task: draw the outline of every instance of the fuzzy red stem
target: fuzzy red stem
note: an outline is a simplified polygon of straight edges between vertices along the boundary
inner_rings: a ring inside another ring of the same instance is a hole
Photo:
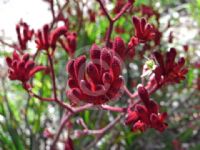
[[[107,105],[101,105],[101,107],[102,109],[114,112],[125,113],[126,112],[126,108],[116,107],[111,106]]]
[[[69,112],[66,116],[63,117],[65,118],[63,118],[59,128],[57,134],[56,134],[54,139],[50,150],[54,150],[57,142],[62,131],[66,123],[70,118],[72,116],[80,112],[90,108],[94,105],[92,104],[87,104],[82,106],[81,106],[75,109],[74,110],[73,112]]]

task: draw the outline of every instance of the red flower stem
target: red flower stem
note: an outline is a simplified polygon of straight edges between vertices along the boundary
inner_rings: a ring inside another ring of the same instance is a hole
[[[110,22],[112,22],[112,18],[111,18],[106,9],[104,6],[103,2],[100,0],[96,0],[99,2],[100,6],[102,9],[104,13]]]
[[[137,97],[138,96],[138,92],[136,90],[136,92],[132,94],[125,85],[124,87],[125,94],[126,93],[129,97],[129,98],[133,99]]]
[[[58,140],[62,131],[65,126],[65,125],[70,118],[72,116],[80,112],[90,108],[94,105],[92,104],[88,104],[75,108],[73,112],[70,112],[65,116],[64,117],[62,120],[59,128],[57,134],[56,134],[51,147],[50,150],[55,150],[55,147]]]
[[[100,107],[105,110],[108,110],[114,112],[125,113],[127,108],[115,107],[107,105],[101,105]]]
[[[107,47],[111,47],[110,44],[110,40],[113,28],[113,26],[114,22],[112,21],[110,21],[108,31],[107,29],[106,38],[106,45]]]
[[[127,2],[121,10],[114,18],[114,19],[111,18],[108,12],[104,6],[104,5],[101,0],[96,0],[99,2],[100,6],[102,9],[104,13],[109,21],[109,25],[108,29],[106,33],[106,46],[109,47],[110,47],[111,43],[110,45],[110,40],[113,29],[113,26],[116,21],[121,17],[132,4],[129,2]]]
[[[56,100],[52,98],[48,98],[42,97],[36,94],[31,91],[28,91],[29,94],[34,97],[42,101],[53,102],[54,102],[58,103],[61,107],[66,109],[71,112],[74,112],[74,108],[69,105],[70,104],[64,103],[60,100],[57,100],[56,102]]]
[[[52,19],[54,20],[51,22],[50,28],[51,30],[58,19],[59,17],[67,6],[68,6],[69,0],[66,0],[65,4],[61,7],[63,8],[60,8],[58,15],[54,18],[56,19]]]
[[[29,93],[30,95],[42,101],[52,102],[56,100],[53,100],[55,99],[49,98],[42,97],[34,93],[30,92]]]
[[[121,10],[113,19],[114,22],[118,20],[126,11],[128,8],[129,10],[129,8],[132,4],[129,2],[127,2],[123,7]]]
[[[86,124],[83,119],[84,118],[79,118],[77,121],[79,125],[80,125],[84,128],[82,129],[87,129],[88,131],[88,128]]]
[[[9,47],[14,49],[19,50],[14,44],[11,44],[6,42],[0,38],[0,43],[3,45],[5,45]]]
[[[49,63],[50,63],[50,67],[51,75],[53,76],[51,76],[53,84],[53,90],[55,101],[57,101],[57,95],[56,90],[57,92],[56,83],[55,79],[56,80],[55,78],[55,74],[53,65],[53,61],[49,52],[50,51],[47,52]]]
[[[152,89],[153,86],[146,86],[145,88],[149,91],[149,95],[150,95],[155,92],[160,88],[162,87],[163,83],[162,83],[158,85],[157,85]],[[136,99],[134,98],[138,97],[138,92],[137,91],[132,94],[126,86],[124,86],[124,90],[127,95],[128,95],[130,99]]]
[[[65,126],[65,125],[72,115],[71,113],[65,116],[64,117],[62,120],[57,133],[55,136],[52,144],[50,150],[55,150],[55,147],[58,140],[62,131]]]
[[[54,4],[54,0],[50,0],[49,2],[50,6],[50,8],[52,15],[54,21],[55,19],[55,15]]]
[[[98,135],[98,139],[99,139],[104,136],[105,133],[108,133],[106,132],[113,128],[116,124],[117,123],[119,122],[122,117],[121,113],[120,115],[117,116],[113,121],[103,128],[95,130],[90,130],[86,129],[82,131],[80,131],[80,136],[91,135]]]

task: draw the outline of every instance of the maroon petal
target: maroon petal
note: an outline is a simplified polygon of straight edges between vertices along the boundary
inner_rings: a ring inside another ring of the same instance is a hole
[[[77,88],[74,88],[68,91],[67,92],[66,94],[67,96],[70,100],[71,104],[76,104],[82,99],[82,95],[81,91]]]
[[[26,54],[24,54],[22,58],[23,61],[26,62],[29,60],[30,56],[28,53]]]
[[[142,33],[141,29],[140,20],[139,18],[134,16],[132,19],[133,23],[135,27],[135,33],[136,37],[139,37],[140,38]]]
[[[13,66],[12,65],[12,59],[10,57],[6,57],[6,62],[9,67]]]
[[[20,60],[20,58],[16,51],[17,50],[14,50],[13,55],[13,59],[16,60]]]
[[[77,88],[78,86],[78,84],[75,79],[74,80],[72,76],[71,78],[68,79],[68,84],[70,88]]]
[[[68,62],[66,66],[66,70],[69,74],[71,76],[75,78],[75,73],[74,64],[75,60],[72,60],[68,61]]]
[[[34,67],[31,71],[30,69],[29,75],[29,78],[33,77],[35,73],[39,72],[40,71],[45,70],[47,68],[44,66],[38,66]]]
[[[140,84],[140,86],[139,84],[137,90],[138,88],[138,94],[141,99],[145,105],[146,106],[148,106],[149,102],[150,102],[149,97],[149,95],[147,91],[144,86]]]
[[[121,68],[122,70],[121,66],[121,63],[119,59],[115,56],[114,56],[111,66],[113,75],[115,79],[121,74]]]
[[[127,125],[130,124],[135,123],[139,118],[138,113],[136,111],[132,111],[130,112],[129,112],[127,117],[125,121],[125,122]]]
[[[117,55],[117,56],[122,58],[123,59],[124,58],[124,54],[126,49],[124,41],[119,37],[116,37],[113,44],[113,48]]]
[[[75,59],[74,65],[75,73],[77,80],[79,81],[83,79],[84,79],[85,68],[86,62],[86,56],[84,55],[80,56],[79,57]]]
[[[133,125],[132,130],[134,132],[138,130],[141,130],[139,131],[144,132],[146,130],[147,126],[145,123],[139,120],[140,121],[138,121]]]
[[[105,48],[103,50],[102,48],[100,59],[101,69],[101,73],[103,73],[108,70],[109,70],[112,59],[112,56],[109,50]]]
[[[157,114],[159,109],[159,107],[157,103],[151,100],[150,101],[147,107],[150,113],[154,113]]]
[[[165,72],[164,62],[163,57],[159,52],[154,52],[153,55],[158,63],[160,67],[161,71],[161,74],[164,74]]]
[[[100,78],[99,73],[96,66],[91,62],[87,65],[87,74],[92,81],[92,82],[97,84],[98,83],[99,83]]]
[[[29,61],[25,64],[25,68],[26,72],[30,72],[29,71],[34,68],[35,64],[32,60],[30,61]]]
[[[137,111],[139,116],[141,120],[147,124],[149,123],[149,114],[147,108],[145,106],[138,104],[135,106],[136,111]]]
[[[65,143],[65,147],[64,150],[74,150],[73,142],[71,138],[69,137],[68,137]]]
[[[109,72],[105,72],[102,77],[102,80],[104,84],[109,84],[113,81],[113,77],[112,76]]]
[[[56,29],[51,33],[50,42],[53,49],[55,49],[55,46],[57,41],[59,37],[67,32],[67,27],[66,26],[62,26],[60,27],[59,27]]]

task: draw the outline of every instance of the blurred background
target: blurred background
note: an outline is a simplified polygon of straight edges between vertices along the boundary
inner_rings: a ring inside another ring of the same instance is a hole
[[[84,149],[83,146],[89,149],[110,150],[108,149],[147,150],[168,150],[172,149],[177,150],[200,150],[200,56],[200,0],[136,0],[133,8],[117,21],[112,34],[112,39],[117,36],[121,36],[127,44],[134,32],[134,28],[131,19],[132,16],[146,17],[153,24],[157,27],[162,34],[159,44],[152,48],[151,44],[146,47],[139,47],[136,51],[133,58],[127,62],[124,74],[126,78],[128,88],[133,92],[136,91],[136,85],[141,82],[140,76],[142,72],[142,67],[146,60],[144,57],[148,57],[153,50],[167,51],[171,47],[176,47],[179,57],[184,56],[188,67],[189,71],[185,80],[179,84],[165,86],[151,96],[155,100],[161,105],[163,111],[168,112],[168,122],[169,126],[164,133],[159,133],[152,129],[142,133],[137,132],[133,134],[128,127],[124,125],[123,121],[98,141],[94,142],[96,137],[90,136],[79,138],[73,138],[75,149]],[[52,17],[48,1],[42,0],[1,0],[0,3],[0,150],[19,150],[28,149],[33,150],[44,149],[48,149],[52,139],[47,135],[55,133],[58,127],[63,111],[59,106],[40,101],[29,96],[24,90],[18,81],[10,81],[7,76],[7,67],[5,61],[5,57],[10,55],[13,51],[12,44],[17,42],[17,35],[15,29],[16,25],[21,19],[27,23],[36,31],[41,28],[44,24],[52,22]],[[63,10],[64,16],[68,18],[70,25],[70,31],[75,31],[78,35],[77,49],[75,55],[77,56],[88,51],[88,47],[94,43],[101,44],[104,38],[108,22],[102,14],[96,1],[86,0],[70,0]],[[112,120],[116,114],[100,110],[98,111],[90,110],[81,113],[71,120],[73,124],[73,128],[82,129],[76,122],[77,118],[82,117],[89,128],[94,129],[102,127]],[[59,50],[55,56],[55,67],[60,98],[68,102],[65,93],[66,89],[67,75],[64,68],[69,58],[65,51]],[[50,78],[42,73],[38,73],[33,80],[35,86],[33,91],[44,97],[51,97],[51,82]],[[119,1],[115,0],[104,0],[105,5],[113,17],[116,14],[120,6]],[[56,13],[67,1],[63,0],[55,0],[55,7]],[[42,53],[37,59],[38,64],[47,64],[47,58]],[[33,39],[28,46],[28,52],[33,53],[37,50]],[[123,96],[117,105],[122,107],[127,98]],[[148,9],[143,9],[145,5],[149,7]],[[63,149],[62,143],[60,149]]]

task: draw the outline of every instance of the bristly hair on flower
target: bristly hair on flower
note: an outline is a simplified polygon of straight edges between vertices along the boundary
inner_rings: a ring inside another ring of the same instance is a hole
[[[120,94],[120,90],[124,82],[123,78],[121,75],[121,62],[118,57],[114,56],[110,49],[104,48],[100,48],[95,44],[94,43],[90,50],[90,62],[86,63],[86,57],[82,55],[77,58],[72,60],[68,62],[67,67],[67,72],[69,73],[69,77],[68,84],[70,88],[71,89],[67,91],[67,96],[68,96],[72,103],[77,103],[80,101],[84,101],[88,103],[98,104],[102,104],[109,101],[117,98]]]
[[[169,83],[179,83],[180,81],[185,79],[185,76],[188,71],[188,69],[184,67],[185,61],[186,60],[182,57],[178,59],[178,62],[175,61],[176,55],[177,55],[176,50],[175,48],[171,48],[170,51],[166,52],[165,55],[163,55],[159,52],[155,52],[153,53],[153,57],[157,64],[157,66],[154,71],[155,75],[155,80],[156,80],[158,84]]]
[[[8,57],[6,59],[7,64],[9,68],[8,71],[10,80],[18,80],[22,82],[25,86],[25,84],[28,80],[34,76],[34,74],[42,70],[44,70],[47,68],[44,66],[35,66],[35,65],[34,61],[28,59],[30,58],[29,54],[25,54],[21,57],[20,58],[19,54],[15,51],[14,50],[12,58]]]
[[[141,19],[139,18],[134,16],[132,19],[133,23],[135,27],[135,37],[138,38],[138,39],[140,43],[144,43],[150,40],[153,40],[155,37],[155,30],[153,26],[146,21],[147,20],[143,18]]]
[[[34,31],[33,29],[30,29],[29,25],[25,22],[22,21],[22,20],[16,25],[17,39],[18,37],[19,46],[17,46],[17,49],[20,50],[26,50],[27,48],[28,41],[31,41],[32,37],[33,37]]]
[[[50,32],[49,26],[50,25],[46,24],[44,25],[42,30],[38,30],[37,34],[36,35],[36,39],[35,41],[37,45],[38,50],[49,50],[47,49],[52,48],[52,50],[55,50],[56,46],[56,43],[60,37],[62,35],[66,34],[66,33],[68,30],[67,26],[63,25],[65,26],[58,27],[52,31]]]
[[[164,122],[167,116],[167,113],[165,112],[160,114],[159,111],[159,106],[155,101],[151,100],[150,101],[149,95],[146,89],[141,85],[139,85],[138,88],[138,94],[140,98],[143,103],[143,105],[141,104],[136,104],[133,109],[129,109],[127,113],[128,113],[125,122],[126,124],[131,126],[132,131],[134,132],[138,130],[139,130],[142,132],[143,132],[148,128],[153,128],[161,132],[162,132],[166,129],[168,125]]]

